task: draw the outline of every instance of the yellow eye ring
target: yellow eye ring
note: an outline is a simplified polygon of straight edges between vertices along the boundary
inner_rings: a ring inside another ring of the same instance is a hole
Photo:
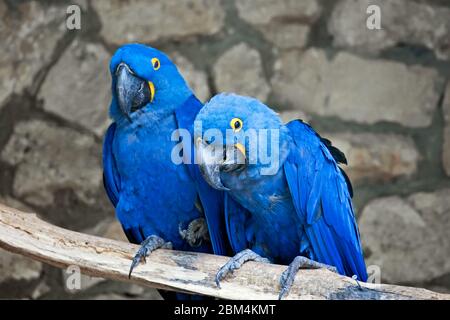
[[[151,61],[153,68],[155,71],[159,69],[161,65],[160,62],[161,61],[157,58],[152,58]]]
[[[243,121],[241,119],[237,118],[233,118],[230,122],[230,125],[234,132],[238,132],[242,129],[243,125]]]

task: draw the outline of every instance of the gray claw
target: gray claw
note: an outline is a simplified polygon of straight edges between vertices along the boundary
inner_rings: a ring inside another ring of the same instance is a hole
[[[278,300],[280,300],[284,297],[283,296],[287,294],[292,286],[293,282],[295,278],[296,272],[295,272],[292,277],[290,274],[290,268],[287,268],[282,274],[280,278],[280,283],[281,289],[278,298]]]
[[[328,265],[314,261],[302,256],[297,256],[291,263],[288,267],[282,274],[280,277],[280,286],[281,288],[278,299],[281,300],[290,290],[293,284],[295,277],[297,273],[300,268],[309,269],[317,269],[324,268],[335,273],[338,273],[336,267]]]
[[[134,257],[131,264],[129,272],[129,278],[131,278],[131,275],[134,268],[142,261],[146,264],[146,257],[152,252],[157,249],[162,248],[172,249],[172,243],[164,241],[161,237],[155,235],[151,235],[144,240],[141,244],[141,246]]]
[[[267,258],[262,257],[256,253],[249,249],[245,249],[237,254],[228,261],[225,265],[220,268],[215,277],[215,282],[218,288],[221,289],[220,281],[224,279],[228,274],[240,268],[245,262],[250,261],[254,261],[266,263],[271,263]]]

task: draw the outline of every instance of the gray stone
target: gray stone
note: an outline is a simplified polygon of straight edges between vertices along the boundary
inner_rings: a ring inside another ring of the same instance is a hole
[[[270,89],[264,76],[261,57],[258,51],[250,47],[244,43],[240,43],[227,51],[220,57],[213,68],[213,72],[216,88],[219,92],[232,92],[248,96],[252,96],[264,101],[268,96]]]
[[[416,172],[420,157],[413,140],[409,137],[392,134],[349,133],[337,133],[323,134],[323,136],[331,140],[334,145],[344,152],[348,161],[348,166],[342,166],[353,182],[357,184],[365,181],[378,182],[387,182],[399,177],[406,176],[410,176]]]
[[[124,1],[118,0],[109,1],[105,0],[93,1],[92,4],[100,18],[102,25],[101,34],[107,41],[117,44],[123,44],[127,42],[150,42],[166,38],[178,38],[197,35],[208,35],[215,34],[222,28],[225,14],[219,0],[203,0],[199,1],[189,0],[157,0],[153,1],[135,0]]]
[[[54,51],[57,45],[58,41],[62,39],[65,33],[65,22],[67,5],[59,4],[45,5],[40,2],[42,1],[10,2],[0,1],[0,39],[2,39],[2,44],[0,47],[0,108],[11,93],[20,93],[25,89],[33,87],[35,79],[39,71],[49,65]]]
[[[57,115],[62,118],[80,125],[100,136],[105,130],[109,122],[108,117],[109,104],[111,100],[109,66],[110,54],[99,44],[88,43],[75,40],[66,50],[55,66],[52,67],[43,84],[39,94],[39,98],[44,100],[43,108],[48,111]]]
[[[180,72],[183,76],[193,91],[200,100],[204,102],[210,98],[211,94],[209,86],[206,72],[197,69],[187,58],[176,52],[171,55],[172,60],[177,66]]]
[[[27,258],[20,255],[11,253],[0,248],[0,283],[9,280],[23,280],[30,281],[39,278],[43,268],[42,263]]]
[[[444,133],[443,140],[444,141],[443,146],[443,163],[444,169],[447,175],[450,176],[450,82],[449,82],[446,89],[445,96],[443,104],[443,111],[445,123]]]
[[[282,110],[279,114],[279,116],[283,122],[284,123],[291,122],[289,121],[300,119],[306,122],[307,122],[311,119],[310,118],[307,114],[300,110],[296,109],[292,110]]]
[[[52,290],[49,286],[45,281],[41,281],[34,289],[32,293],[31,294],[31,298],[33,299],[37,299],[48,293]]]
[[[58,127],[40,120],[34,120],[26,122],[21,122],[16,125],[13,133],[0,156],[2,160],[16,167],[13,189],[14,196],[36,205],[41,206],[51,205],[54,199],[53,195],[55,191],[62,189],[72,189],[79,199],[88,204],[92,204],[99,200],[94,195],[100,188],[102,179],[100,147],[92,137],[81,134],[71,129]]]
[[[448,231],[450,227],[450,189],[443,189],[435,192],[427,193],[422,192],[414,194],[405,199],[395,196],[373,200],[363,210],[359,223],[363,246],[370,255],[366,261],[368,265],[378,265],[381,270],[381,281],[392,283],[417,283],[431,280],[449,273],[450,269],[450,260],[448,256],[450,249],[450,235]]]
[[[126,295],[122,295],[117,293],[102,293],[100,294],[95,296],[90,299],[97,300],[103,300],[107,301],[116,300],[135,300],[135,297],[127,297]]]
[[[433,50],[439,59],[450,59],[450,8],[437,6],[429,3],[420,3],[408,0],[341,0],[335,7],[328,24],[328,29],[334,37],[334,45],[341,47],[348,47],[373,54],[400,43],[423,46]],[[366,12],[369,5],[379,5],[381,12],[381,30],[371,30],[366,27],[366,21],[369,16]]]
[[[277,47],[281,49],[301,49],[305,47],[308,40],[309,35],[310,31],[310,27],[306,25],[302,24],[294,23],[273,23],[266,26],[261,26],[259,29],[262,33],[265,38],[272,43]]]
[[[446,89],[444,94],[443,107],[443,116],[446,124],[450,125],[450,80],[447,84]]]
[[[236,3],[239,15],[242,19],[251,24],[262,33],[264,37],[278,48],[281,49],[303,48],[307,42],[310,30],[310,25],[316,21],[319,17],[321,12],[321,7],[317,0],[308,0],[304,1],[290,0],[273,1],[269,0],[238,0]]]
[[[382,121],[396,122],[408,127],[425,127],[431,124],[433,114],[436,110],[439,94],[436,89],[436,83],[442,80],[435,70],[419,66],[407,66],[401,63],[384,60],[374,60],[361,58],[351,54],[343,52],[338,53],[333,59],[328,60],[324,51],[313,48],[303,53],[293,50],[283,53],[275,64],[275,71],[271,81],[274,93],[280,101],[309,113],[324,116],[337,116],[344,120],[368,124],[372,124]]]
[[[296,0],[282,0],[278,1],[268,0],[236,0],[236,6],[240,17],[247,22],[254,25],[266,25],[273,21],[294,20],[307,23],[308,22],[315,21],[319,16],[322,11],[318,0],[304,0],[300,1]]]
[[[450,177],[450,125],[448,125],[444,128],[444,132],[443,153],[443,161],[444,169],[448,177],[449,175]]]
[[[130,284],[126,289],[125,287],[127,295],[135,297],[143,295],[145,291],[145,287],[135,284]]]

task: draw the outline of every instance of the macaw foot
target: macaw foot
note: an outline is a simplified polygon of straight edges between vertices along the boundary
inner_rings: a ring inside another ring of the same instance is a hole
[[[236,254],[234,257],[233,257],[223,266],[219,270],[216,275],[215,280],[217,286],[221,289],[220,281],[224,279],[228,274],[240,268],[245,262],[250,261],[255,261],[259,262],[270,263],[270,261],[266,258],[261,257],[261,256],[249,249],[246,249]]]
[[[282,274],[280,278],[280,283],[281,289],[279,295],[279,300],[281,300],[283,296],[287,294],[291,288],[298,270],[302,268],[307,269],[317,269],[324,268],[335,273],[338,273],[336,268],[334,266],[330,266],[325,264],[314,261],[302,256],[297,256],[293,260],[288,267]]]
[[[160,237],[155,235],[151,235],[144,240],[141,244],[141,246],[134,257],[130,269],[129,274],[129,278],[131,278],[131,274],[133,270],[141,261],[146,262],[146,257],[152,252],[157,249],[161,248],[172,249],[172,243],[166,241]]]
[[[203,241],[210,241],[208,227],[205,218],[199,218],[191,221],[188,226],[187,229],[183,230],[181,222],[179,225],[179,233],[182,239],[186,241],[190,246],[194,248],[198,247],[202,245]]]

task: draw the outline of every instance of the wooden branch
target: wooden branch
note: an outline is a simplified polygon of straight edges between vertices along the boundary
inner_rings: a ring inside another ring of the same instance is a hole
[[[132,277],[128,280],[128,272],[131,260],[139,246],[127,243],[75,232],[54,226],[39,219],[35,214],[25,213],[0,204],[0,247],[5,249],[60,268],[66,268],[72,265],[78,266],[83,273],[93,276],[134,283],[161,289],[200,294],[227,299],[276,299],[279,291],[278,279],[287,266],[265,264],[253,262],[246,263],[241,269],[222,282],[222,290],[216,287],[214,281],[215,273],[229,258],[215,255],[161,249],[154,252],[147,258],[147,263],[139,265],[134,271]],[[362,283],[360,288],[352,278],[340,276],[325,270],[302,270],[298,273],[293,287],[286,299],[450,299],[450,295],[440,294],[423,289],[390,285],[378,285]]]

